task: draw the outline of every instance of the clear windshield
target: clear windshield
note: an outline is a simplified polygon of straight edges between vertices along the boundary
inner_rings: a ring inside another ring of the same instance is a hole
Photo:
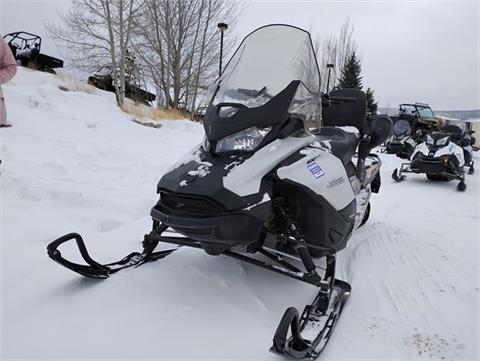
[[[409,115],[416,116],[417,114],[415,106],[402,104],[399,108],[399,115]]]
[[[399,119],[401,120],[396,121],[393,126],[393,134],[396,135],[406,135],[411,133],[411,128],[409,122],[405,120]]]
[[[318,103],[320,91],[320,75],[309,32],[287,25],[268,25],[253,32],[245,38],[227,65],[215,86],[216,93],[213,99],[213,104],[224,103],[239,103],[251,108],[263,105],[287,87],[292,81],[297,80],[302,81],[292,105],[292,111],[305,115],[306,119],[311,118],[313,112],[318,112]]]
[[[435,118],[433,111],[428,107],[417,107],[417,109],[421,118]]]

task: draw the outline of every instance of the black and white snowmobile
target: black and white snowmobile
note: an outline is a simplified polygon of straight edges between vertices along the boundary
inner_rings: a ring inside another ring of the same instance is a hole
[[[345,248],[353,232],[369,218],[371,192],[379,192],[381,160],[369,151],[383,142],[391,131],[391,120],[387,117],[377,117],[368,125],[366,121],[366,96],[361,90],[339,89],[327,96],[320,93],[320,75],[310,34],[302,29],[286,25],[266,25],[249,34],[243,41],[212,88],[211,100],[204,119],[205,141],[170,169],[158,182],[159,200],[152,209],[153,229],[144,239],[142,252],[135,252],[116,262],[104,265],[95,262],[89,255],[80,234],[72,233],[57,239],[48,246],[48,253],[53,260],[70,269],[87,277],[104,278],[122,269],[166,257],[178,248],[154,252],[159,243],[198,248],[211,255],[225,255],[318,287],[318,295],[301,314],[294,307],[287,309],[274,335],[271,351],[297,359],[315,359],[326,345],[351,290],[350,284],[335,278],[336,253]],[[72,240],[76,241],[86,265],[77,264],[64,259],[58,249],[59,245]],[[313,135],[305,126],[307,122],[320,124],[320,130]],[[318,258],[326,261],[323,270],[317,263]],[[359,130],[355,133],[349,132],[353,126]],[[306,331],[312,338],[304,339]],[[167,229],[178,233],[174,237]]]
[[[392,134],[386,143],[385,152],[389,154],[394,154],[400,158],[405,159],[409,159],[413,152],[417,144],[417,143],[412,136],[412,129],[409,122],[403,119],[398,119],[393,125]]]
[[[451,139],[462,132],[458,126],[447,126],[438,131],[427,134],[426,141],[419,144],[412,155],[410,163],[403,163],[399,170],[395,169],[392,175],[393,179],[398,182],[405,179],[405,173],[424,173],[429,180],[438,181],[460,180],[457,186],[457,190],[462,191],[466,191],[464,168],[465,164],[464,149]]]
[[[476,132],[468,129],[466,122],[460,120],[458,121],[450,121],[449,124],[443,127],[441,131],[449,133],[452,135],[451,140],[463,149],[465,165],[463,166],[468,167],[468,174],[474,174],[473,146],[475,142],[473,135]]]

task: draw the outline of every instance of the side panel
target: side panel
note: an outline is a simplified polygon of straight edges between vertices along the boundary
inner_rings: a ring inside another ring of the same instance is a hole
[[[236,194],[242,197],[258,193],[260,189],[262,178],[273,169],[284,159],[298,150],[314,141],[314,136],[307,134],[302,137],[290,137],[283,139],[278,139],[267,145],[255,153],[249,158],[239,165],[232,165],[232,169],[223,178],[223,187]]]
[[[435,153],[435,158],[440,157],[444,155],[448,155],[452,154],[456,156],[459,162],[459,166],[463,166],[465,162],[464,159],[464,155],[463,148],[457,145],[452,142],[450,142],[447,146],[440,149]]]
[[[417,153],[420,153],[424,155],[424,156],[428,156],[429,154],[429,150],[425,142],[423,142],[418,145],[417,146],[414,151],[411,157],[413,160]]]
[[[344,166],[340,160],[328,151],[320,148],[309,148],[299,152],[306,153],[304,157],[289,165],[281,167],[277,170],[277,174],[280,179],[286,179],[305,186],[314,192],[314,193],[323,197],[338,211],[342,210],[354,200],[355,196]]]
[[[321,147],[321,144],[316,144],[300,150],[286,159],[276,171],[278,178],[273,188],[275,196],[284,196],[294,208],[296,218],[307,242],[316,246],[338,251],[345,247],[354,227],[357,209],[356,201],[352,186],[342,162],[327,149]],[[311,247],[310,252],[313,257],[324,257],[324,251]]]
[[[326,254],[325,249],[339,251],[345,247],[354,227],[357,207],[355,199],[342,210],[337,210],[323,197],[316,194],[310,189],[301,184],[286,179],[275,182],[274,189],[275,196],[282,196],[288,199],[302,233],[308,243],[317,247],[309,247],[310,254],[315,258],[324,256]],[[320,246],[324,250],[316,248]]]

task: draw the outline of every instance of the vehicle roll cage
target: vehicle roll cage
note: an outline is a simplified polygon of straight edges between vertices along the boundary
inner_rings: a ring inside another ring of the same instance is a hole
[[[7,37],[11,37],[11,39],[7,41],[9,44],[13,44],[13,41],[17,39],[21,40],[23,46],[27,45],[30,43],[37,43],[37,41],[40,48],[41,48],[41,44],[42,40],[40,36],[28,32],[22,31],[18,31],[20,32],[7,33],[9,34],[4,35],[4,39],[7,39]]]

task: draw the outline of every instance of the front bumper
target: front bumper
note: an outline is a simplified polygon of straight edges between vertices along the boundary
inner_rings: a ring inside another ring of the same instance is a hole
[[[264,224],[269,216],[270,210],[270,202],[262,203],[247,210],[230,211],[208,207],[209,200],[200,200],[197,198],[193,198],[195,208],[188,204],[188,199],[183,194],[180,201],[175,202],[162,200],[162,195],[159,201],[151,210],[151,215],[153,219],[172,228],[176,231],[194,240],[205,243],[215,244],[221,246],[226,249],[237,246],[246,246],[259,240],[261,236]],[[180,205],[179,206],[179,202],[184,202]]]
[[[399,143],[390,143],[386,148],[386,152],[389,154],[395,154],[403,151],[404,149],[404,145]]]
[[[450,172],[450,170],[448,158],[418,158],[413,160],[411,164],[411,170],[417,170],[420,172],[430,174],[441,174]]]

